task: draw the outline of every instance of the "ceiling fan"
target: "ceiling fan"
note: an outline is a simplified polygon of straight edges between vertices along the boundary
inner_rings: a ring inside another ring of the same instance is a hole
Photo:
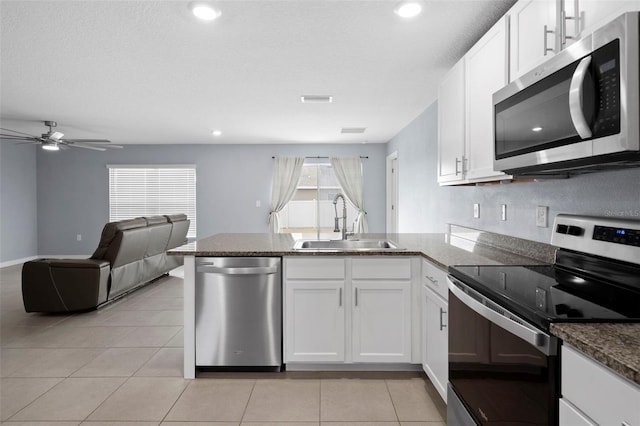
[[[111,144],[111,141],[104,139],[63,139],[64,134],[53,129],[58,125],[56,121],[44,121],[45,126],[49,126],[49,131],[39,136],[33,136],[29,134],[9,129],[0,128],[3,132],[10,132],[13,134],[0,133],[0,138],[20,141],[17,143],[36,144],[41,144],[42,148],[46,150],[56,151],[61,148],[66,149],[69,147],[89,149],[100,151],[104,151],[108,148],[123,148],[123,146]]]

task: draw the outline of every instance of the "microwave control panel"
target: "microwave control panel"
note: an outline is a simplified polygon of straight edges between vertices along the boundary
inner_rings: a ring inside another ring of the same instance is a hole
[[[594,137],[600,137],[615,134],[620,132],[620,67],[619,40],[616,39],[610,43],[598,49],[592,53],[592,73],[596,89],[597,103],[597,111],[594,118],[593,129]]]

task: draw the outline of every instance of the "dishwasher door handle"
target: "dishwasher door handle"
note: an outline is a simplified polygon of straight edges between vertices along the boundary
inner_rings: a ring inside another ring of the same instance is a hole
[[[196,272],[207,273],[214,273],[226,275],[254,275],[275,274],[278,270],[277,266],[257,267],[220,267],[212,266],[205,264],[201,264],[196,267]]]

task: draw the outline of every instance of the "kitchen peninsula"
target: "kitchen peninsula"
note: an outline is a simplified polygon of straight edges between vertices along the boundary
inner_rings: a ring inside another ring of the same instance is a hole
[[[449,233],[435,234],[374,234],[358,235],[350,238],[375,239],[393,241],[401,249],[347,250],[325,250],[311,251],[293,250],[295,239],[291,234],[219,234],[170,250],[169,255],[184,255],[184,378],[195,378],[196,373],[195,356],[195,269],[196,257],[272,257],[318,259],[330,257],[338,257],[364,259],[372,256],[399,259],[411,259],[411,303],[413,314],[413,336],[420,342],[420,259],[429,263],[443,274],[449,266],[455,264],[480,265],[517,264],[521,265],[549,263],[553,260],[553,248],[548,245],[451,225]],[[419,365],[420,351],[420,344],[414,344],[411,362]]]

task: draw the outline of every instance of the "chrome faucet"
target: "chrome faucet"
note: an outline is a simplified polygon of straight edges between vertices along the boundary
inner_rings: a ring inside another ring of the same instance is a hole
[[[343,210],[342,217],[343,221],[342,232],[342,240],[347,240],[347,229],[346,231],[347,215],[346,202],[345,197],[341,194],[337,194],[333,200],[335,215],[335,219],[334,232],[340,232],[339,225],[339,219],[337,209],[337,203],[339,198],[341,198],[343,203]]]

